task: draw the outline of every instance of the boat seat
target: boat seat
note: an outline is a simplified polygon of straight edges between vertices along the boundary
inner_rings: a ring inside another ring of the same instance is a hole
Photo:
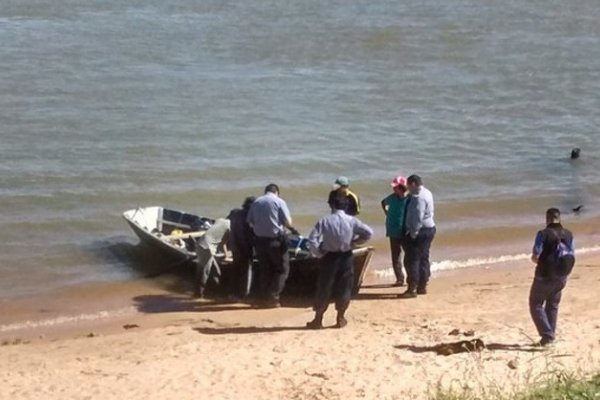
[[[175,227],[185,229],[191,230],[191,226],[188,224],[184,224],[167,220],[161,219],[160,220],[159,218],[158,223],[163,225],[162,226],[166,225]]]
[[[186,239],[191,237],[192,238],[198,238],[203,236],[206,232],[207,231],[197,231],[193,232],[190,232],[177,234],[167,235],[163,236],[163,238],[168,239]]]

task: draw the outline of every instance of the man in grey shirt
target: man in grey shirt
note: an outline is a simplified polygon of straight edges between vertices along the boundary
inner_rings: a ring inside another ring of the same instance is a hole
[[[200,298],[204,297],[205,288],[211,275],[217,283],[219,281],[221,273],[218,263],[215,258],[220,246],[223,246],[227,240],[230,227],[230,220],[219,218],[214,223],[197,242],[196,247],[197,258],[196,262],[195,285],[195,296]]]
[[[308,243],[312,253],[316,256],[322,257],[314,305],[315,317],[313,321],[306,324],[309,329],[319,329],[323,328],[322,322],[324,314],[328,307],[330,298],[333,292],[335,297],[337,316],[336,328],[342,328],[346,325],[345,312],[349,306],[354,280],[354,269],[352,251],[354,245],[365,242],[370,239],[373,233],[372,229],[356,218],[345,213],[347,205],[347,198],[336,197],[331,201],[332,213],[320,219],[308,237]]]
[[[403,298],[415,298],[418,294],[423,295],[427,293],[427,286],[430,276],[430,262],[429,257],[431,244],[436,234],[436,229],[434,219],[434,203],[432,193],[423,186],[422,178],[417,175],[412,175],[407,179],[408,189],[411,195],[408,203],[406,212],[405,265],[408,277],[408,290],[399,296]]]
[[[254,201],[248,213],[247,221],[255,234],[255,251],[259,262],[260,288],[264,308],[273,308],[280,307],[279,299],[289,273],[289,258],[286,234],[286,228],[293,232],[297,232],[293,227],[290,213],[287,204],[279,195],[279,187],[275,184],[268,184],[265,189],[265,194]]]

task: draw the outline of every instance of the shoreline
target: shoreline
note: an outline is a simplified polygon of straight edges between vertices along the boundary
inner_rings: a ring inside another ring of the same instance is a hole
[[[169,260],[159,260],[144,248],[131,230],[124,225],[119,235],[96,239],[92,242],[73,243],[54,251],[46,262],[19,263],[22,261],[6,262],[0,267],[8,272],[0,286],[1,300],[56,295],[61,296],[61,292],[84,286],[121,285],[125,282],[139,281],[169,271]],[[529,253],[536,230],[542,227],[525,224],[512,227],[503,225],[482,229],[455,226],[440,215],[440,228],[432,246],[433,269],[440,268],[448,269],[508,260]],[[600,231],[596,228],[600,220],[591,216],[579,217],[569,216],[566,224],[575,235],[577,248],[600,247]],[[389,267],[388,245],[381,213],[371,210],[360,218],[375,229],[375,235],[368,245],[376,248],[376,262],[372,265],[378,269]],[[297,219],[302,232],[307,234],[314,221],[312,217],[309,222]]]
[[[191,274],[166,274],[155,278],[144,278],[128,281],[93,283],[76,287],[65,288],[39,296],[0,299],[0,341],[45,339],[50,337],[54,339],[66,339],[96,330],[104,332],[119,333],[118,325],[121,321],[123,325],[136,324],[141,321],[150,321],[150,326],[157,327],[161,325],[161,321],[154,322],[152,315],[193,311],[197,302],[192,296]],[[494,276],[505,271],[534,269],[527,257],[523,254],[495,259],[473,259],[451,262],[459,265],[455,268],[437,269],[434,262],[432,268],[432,281],[450,282],[463,276]],[[395,279],[387,254],[375,253],[358,298],[364,292],[371,292],[374,288],[390,286]],[[202,305],[216,312],[253,309],[246,303],[232,303],[220,298],[214,298],[202,303],[197,311],[204,311]],[[577,264],[600,258],[600,246],[596,246],[577,257]],[[300,306],[296,299],[288,299],[283,305],[286,309],[286,302],[292,309],[310,308],[311,298],[300,299]],[[406,288],[391,288],[400,294]]]

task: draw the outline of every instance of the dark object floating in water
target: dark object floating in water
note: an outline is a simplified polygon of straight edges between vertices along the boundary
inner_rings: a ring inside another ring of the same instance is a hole
[[[572,160],[577,159],[581,156],[580,155],[581,149],[579,148],[573,148],[571,151],[571,155],[570,157]]]
[[[572,209],[573,212],[578,213],[583,209],[584,205],[580,205]]]

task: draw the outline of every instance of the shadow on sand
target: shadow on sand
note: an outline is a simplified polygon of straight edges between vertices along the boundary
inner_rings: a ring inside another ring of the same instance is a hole
[[[492,343],[488,343],[482,348],[492,351],[505,351],[528,352],[532,353],[539,352],[543,352],[544,348],[534,347],[532,345],[512,344]],[[449,346],[458,347],[455,343],[442,343],[431,346],[399,345],[395,345],[394,348],[401,350],[407,350],[416,353],[424,353],[431,352],[439,354],[440,350]],[[471,352],[467,349],[458,349],[461,351],[456,351],[452,354]]]
[[[236,335],[241,334],[274,333],[278,332],[295,331],[311,331],[304,326],[291,326],[269,327],[259,327],[253,326],[251,327],[231,327],[217,328],[203,327],[193,328],[193,330],[201,334],[208,335],[223,335],[232,334]]]
[[[212,298],[199,300],[191,297],[191,295],[167,294],[161,294],[157,295],[141,295],[133,298],[134,304],[138,311],[144,313],[159,313],[182,312],[208,312],[237,311],[250,310],[259,308],[253,302],[242,303],[220,298]],[[282,307],[293,308],[306,308],[310,307],[312,303],[310,299],[290,297],[282,299]]]
[[[141,295],[133,298],[135,305],[139,312],[146,313],[159,313],[182,312],[210,312],[247,310],[252,309],[251,305],[238,303],[213,301],[203,301],[192,298],[188,296],[168,295]]]
[[[359,293],[352,299],[355,300],[381,300],[400,299],[398,296],[399,293],[388,293],[390,292],[382,293],[374,293],[370,292],[372,293]]]

